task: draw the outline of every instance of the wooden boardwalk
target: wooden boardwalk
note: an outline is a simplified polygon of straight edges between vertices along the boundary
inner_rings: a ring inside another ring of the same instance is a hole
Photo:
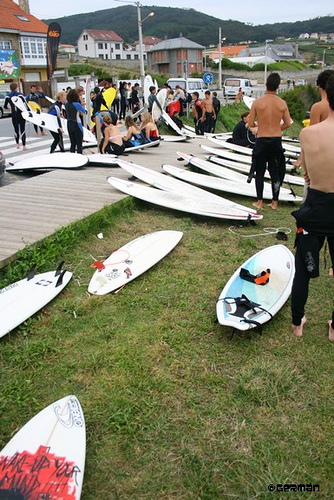
[[[76,170],[57,170],[38,175],[0,188],[0,268],[15,259],[17,252],[29,245],[39,241],[52,234],[60,228],[90,215],[102,209],[105,205],[117,202],[125,196],[107,183],[106,178],[111,175],[126,179],[129,175],[120,168],[102,167],[91,166]],[[159,171],[163,163],[178,166],[176,151],[182,151],[194,154],[204,158],[204,152],[199,145],[208,141],[203,137],[186,142],[162,142],[159,147],[147,149],[122,158]],[[96,149],[84,152],[95,153]]]

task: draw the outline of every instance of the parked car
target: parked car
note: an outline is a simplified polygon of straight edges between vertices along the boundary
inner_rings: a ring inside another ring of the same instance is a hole
[[[295,85],[298,86],[302,86],[306,85],[306,80],[304,79],[297,79]]]
[[[0,118],[2,118],[4,116],[9,116],[11,113],[11,109],[9,105],[7,109],[4,108],[4,104],[5,98],[9,93],[8,91],[0,91]]]
[[[5,158],[2,152],[0,150],[0,182],[4,176],[5,170]]]
[[[223,87],[224,96],[228,98],[229,97],[234,97],[238,94],[239,90],[241,87],[242,95],[251,96],[253,91],[251,81],[248,79],[230,77],[225,80]]]

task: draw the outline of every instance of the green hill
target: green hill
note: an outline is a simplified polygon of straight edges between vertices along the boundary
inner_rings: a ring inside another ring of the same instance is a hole
[[[222,20],[191,9],[150,6],[143,6],[141,10],[143,20],[151,11],[155,11],[155,16],[146,21],[144,27],[144,34],[158,37],[162,39],[179,37],[181,35],[205,46],[218,43],[218,28],[222,27],[222,36],[226,38],[226,43],[235,43],[245,40],[254,40],[261,42],[267,39],[273,39],[278,36],[297,37],[303,32],[334,32],[334,16],[328,16],[305,21],[299,21],[295,23],[282,23],[261,25],[255,26],[250,23],[246,24],[235,20]],[[138,39],[137,9],[131,5],[126,5],[99,11],[75,15],[44,21],[48,23],[55,20],[62,26],[62,35],[61,42],[75,45],[78,38],[83,29],[96,29],[113,30],[123,38],[125,42],[132,43]]]

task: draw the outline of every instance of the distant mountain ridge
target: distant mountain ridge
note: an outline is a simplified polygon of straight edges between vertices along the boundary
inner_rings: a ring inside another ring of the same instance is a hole
[[[205,46],[218,45],[218,28],[222,27],[222,36],[226,38],[226,43],[235,43],[249,40],[263,42],[267,39],[274,39],[279,36],[292,37],[297,37],[302,33],[321,32],[334,33],[334,16],[328,16],[291,23],[280,23],[260,25],[254,25],[250,23],[244,23],[234,20],[222,20],[191,9],[169,7],[147,6],[142,6],[141,11],[143,20],[150,12],[155,11],[155,16],[148,19],[143,26],[143,34],[162,38],[176,38],[181,35]],[[137,8],[131,5],[126,5],[113,8],[52,19],[42,20],[48,24],[52,21],[57,21],[62,27],[61,43],[75,44],[83,29],[92,29],[113,30],[128,43],[132,43],[138,39]]]

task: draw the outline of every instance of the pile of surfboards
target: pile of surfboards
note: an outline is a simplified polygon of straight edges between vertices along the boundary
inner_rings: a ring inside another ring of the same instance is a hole
[[[186,160],[188,164],[196,167],[212,175],[209,176],[198,174],[196,175],[192,172],[176,170],[168,168],[170,174],[201,186],[244,196],[256,197],[255,183],[247,183],[247,176],[237,171],[249,172],[249,166],[244,169],[236,167],[233,162],[226,160],[220,162],[219,159],[210,156],[210,161],[205,160],[183,152],[177,152],[180,159]],[[279,198],[282,201],[302,201],[302,197],[296,196],[290,189],[281,188]],[[264,199],[272,199],[272,191],[270,183],[264,183],[264,188],[263,195]],[[295,178],[298,183],[301,179],[298,177],[290,176],[294,182]],[[219,165],[214,163],[219,162]]]
[[[118,165],[132,175],[132,177],[139,179],[148,184],[150,187],[139,184],[132,180],[127,181],[113,177],[108,177],[108,182],[115,188],[127,194],[152,204],[180,211],[214,218],[245,221],[250,220],[258,220],[263,217],[254,209],[231,201],[201,189],[181,180],[175,179],[133,163],[127,162],[122,160],[118,160]]]

